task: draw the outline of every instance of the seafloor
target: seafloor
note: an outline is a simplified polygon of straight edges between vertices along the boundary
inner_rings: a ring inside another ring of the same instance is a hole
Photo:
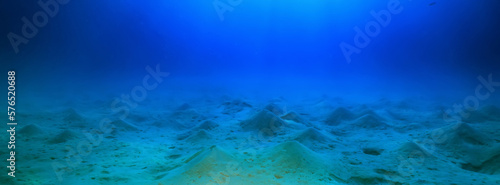
[[[19,113],[23,123],[18,129],[17,172],[16,184],[141,184],[204,185],[227,184],[233,185],[348,184],[500,184],[500,108],[492,105],[484,105],[459,119],[447,117],[443,112],[453,104],[438,103],[434,100],[422,98],[391,99],[383,98],[373,101],[355,102],[336,97],[322,96],[291,101],[283,97],[264,100],[235,96],[207,96],[197,98],[151,97],[141,103],[133,104],[126,110],[113,105],[113,97],[86,98],[74,99],[56,106],[34,106]],[[12,179],[1,179],[6,182]]]

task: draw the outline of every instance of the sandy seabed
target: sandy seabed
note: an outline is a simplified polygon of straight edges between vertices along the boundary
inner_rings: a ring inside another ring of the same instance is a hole
[[[235,185],[258,184],[280,185],[312,184],[500,184],[500,108],[490,105],[484,105],[460,121],[445,119],[443,111],[449,105],[441,105],[430,101],[406,99],[402,100],[380,99],[376,101],[356,103],[337,98],[320,97],[291,102],[284,98],[279,98],[263,101],[225,96],[208,99],[152,99],[126,112],[122,111],[115,112],[108,107],[110,102],[101,100],[90,100],[68,103],[58,108],[19,113],[26,124],[19,126],[18,131],[16,184],[96,184],[209,185],[224,184]],[[0,184],[12,182],[10,178],[2,177]],[[6,152],[0,156],[9,156]]]

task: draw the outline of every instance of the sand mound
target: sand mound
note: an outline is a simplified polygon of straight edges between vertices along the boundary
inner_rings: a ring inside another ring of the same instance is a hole
[[[196,153],[183,162],[186,164],[182,168],[180,174],[172,175],[164,184],[225,184],[231,182],[231,177],[237,175],[237,171],[234,167],[238,165],[234,157],[222,149],[216,146],[212,146]]]
[[[470,149],[470,147],[475,146],[482,146],[487,145],[492,142],[485,134],[479,132],[466,123],[460,123],[450,126],[444,128],[444,136],[439,140],[441,145],[446,148],[457,151],[462,151]]]
[[[193,135],[194,132],[192,131],[187,131],[187,132],[180,134],[179,134],[176,136],[177,140],[184,140],[192,135]]]
[[[86,118],[85,118],[81,115],[76,110],[72,108],[69,108],[61,112],[62,118],[64,119],[62,119],[65,123],[66,124],[70,126],[81,127],[85,127],[89,126],[89,124]]]
[[[355,120],[352,124],[354,126],[362,128],[371,129],[384,129],[390,127],[379,117],[375,116],[371,114],[365,114],[365,115]]]
[[[178,140],[183,140],[191,136],[192,135],[196,134],[196,131],[206,131],[211,130],[219,126],[218,124],[212,121],[206,121],[198,125],[194,128],[182,134],[179,134],[177,137]]]
[[[280,144],[267,150],[262,156],[255,158],[247,158],[243,160],[239,160],[224,150],[216,146],[201,150],[187,159],[184,166],[175,173],[166,178],[164,184],[223,184],[240,185],[263,184],[332,184],[336,181],[328,178],[332,176],[326,173],[326,166],[317,154],[295,141]],[[319,178],[323,182],[313,182]]]
[[[307,147],[312,149],[320,147],[320,145],[328,144],[332,144],[335,140],[333,139],[313,128],[309,128],[304,131],[300,133],[297,134],[294,138],[294,140],[299,142]]]
[[[23,128],[19,130],[19,133],[24,136],[22,137],[31,136],[35,136],[43,133],[43,131],[38,125],[34,124],[30,124],[23,127]]]
[[[464,122],[471,123],[479,123],[487,121],[500,121],[500,108],[497,107],[492,105],[487,105],[489,106],[485,106],[479,110],[470,112],[469,115],[470,116],[465,117],[462,119]]]
[[[270,182],[277,182],[271,184],[337,184],[338,177],[328,171],[331,168],[327,165],[333,165],[330,163],[325,163],[325,159],[300,143],[296,141],[289,141],[278,145],[267,150],[259,161],[261,161],[261,167],[266,168],[265,172],[269,171],[271,178],[278,181],[272,181]]]
[[[465,123],[460,123],[443,128],[444,134],[439,140],[438,146],[449,154],[448,155],[452,156],[457,163],[461,163],[461,168],[466,170],[488,174],[498,174],[500,169],[500,147],[493,147],[495,142],[485,134]]]
[[[330,113],[325,121],[326,124],[331,126],[335,126],[340,124],[341,122],[345,121],[349,121],[355,119],[356,117],[352,112],[343,107],[340,107],[336,109],[331,113]]]
[[[410,141],[405,143],[398,149],[399,154],[404,158],[415,158],[426,157],[424,158],[432,157],[431,153],[426,150],[425,148],[414,142]]]
[[[297,113],[293,111],[290,112],[285,115],[281,116],[281,118],[285,120],[289,120],[294,121],[299,123],[303,121]]]
[[[496,148],[489,150],[485,150],[481,151],[482,156],[486,156],[488,157],[483,157],[483,159],[475,162],[463,163],[461,167],[463,169],[476,172],[481,173],[492,175],[499,175],[500,173],[500,147],[496,147]]]
[[[283,128],[286,124],[283,120],[271,112],[267,110],[262,110],[251,118],[240,123],[240,125],[244,131],[261,131],[266,135],[270,136],[273,135],[283,129]]]
[[[265,109],[268,110],[276,115],[279,115],[277,116],[284,114],[284,112],[285,112],[283,108],[279,106],[274,103],[271,103],[267,105],[266,104]]]
[[[314,102],[313,103],[311,106],[312,110],[317,113],[321,114],[325,114],[329,113],[329,111],[333,109],[332,103],[327,100],[327,98],[322,98],[321,100]]]
[[[206,121],[205,121],[201,123],[192,129],[193,131],[204,130],[211,130],[219,126],[219,124],[218,124],[213,121],[208,120]]]
[[[48,141],[48,143],[52,144],[56,144],[65,142],[75,138],[77,138],[77,134],[74,132],[70,130],[64,130],[64,131],[60,133]]]
[[[270,149],[269,152],[264,155],[264,159],[267,159],[268,165],[273,167],[271,168],[276,168],[275,172],[286,173],[296,173],[313,172],[315,171],[319,173],[318,169],[324,169],[324,164],[319,156],[307,147],[296,141],[291,141],[284,143],[280,144]]]
[[[113,132],[111,133],[116,133],[116,131],[136,131],[140,130],[139,127],[133,124],[126,121],[120,120],[116,120],[110,123],[111,124],[113,128]]]
[[[361,111],[360,112],[357,116],[358,118],[363,116],[368,115],[373,117],[379,120],[383,121],[386,120],[374,111],[370,109],[365,109]]]
[[[216,146],[211,146],[210,148],[204,149],[184,161],[191,168],[187,171],[183,173],[188,174],[194,173],[196,176],[201,175],[206,175],[210,171],[217,169],[215,168],[223,167],[222,163],[234,160],[233,156],[228,153],[222,149]]]
[[[246,108],[248,108],[252,107],[249,103],[245,102],[240,99],[235,99],[235,100],[223,103],[222,106],[223,107],[222,114],[226,114],[231,115],[242,111]]]
[[[294,122],[299,123],[303,125],[308,127],[312,127],[312,124],[308,122],[304,119],[297,113],[293,111],[292,111],[280,117],[284,120],[289,120]]]
[[[213,137],[212,135],[208,133],[204,130],[200,130],[196,132],[192,135],[190,136],[185,140],[188,142],[194,143],[198,143],[212,139]]]

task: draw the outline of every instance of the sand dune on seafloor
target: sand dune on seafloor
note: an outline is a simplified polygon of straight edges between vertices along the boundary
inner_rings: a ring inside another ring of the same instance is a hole
[[[313,185],[336,184],[498,184],[500,180],[500,125],[496,115],[498,108],[492,105],[483,106],[461,123],[449,123],[436,116],[441,110],[419,109],[404,103],[387,100],[363,104],[351,103],[323,97],[317,100],[294,104],[287,103],[285,99],[266,101],[225,97],[219,101],[202,102],[187,101],[168,108],[152,111],[142,108],[136,109],[123,119],[115,115],[109,116],[109,130],[101,129],[98,122],[104,114],[91,114],[84,108],[72,108],[49,110],[44,114],[32,113],[30,120],[37,123],[19,127],[20,143],[31,147],[19,148],[21,174],[36,180],[22,184],[58,184],[59,180],[54,170],[43,170],[45,166],[62,165],[64,184],[161,184],[166,185],[191,184],[195,185],[222,184],[234,185],[259,184],[309,184]],[[33,174],[47,174],[37,178]],[[78,156],[78,152],[86,152]]]

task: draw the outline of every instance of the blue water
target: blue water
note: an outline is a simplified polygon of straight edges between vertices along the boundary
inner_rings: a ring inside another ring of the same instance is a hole
[[[500,88],[500,0],[458,0],[452,1],[430,0],[321,0],[311,1],[287,0],[133,1],[85,1],[41,0],[35,1],[0,2],[0,35],[5,35],[0,41],[1,73],[16,71],[16,113],[19,124],[16,150],[16,178],[10,177],[7,170],[1,175],[0,184],[332,184],[500,184],[500,102],[498,93]],[[76,151],[81,143],[92,143],[91,152],[82,154],[81,149],[73,156],[66,146],[72,146]],[[91,139],[85,133],[91,130],[96,131],[94,137],[102,137],[102,143]],[[7,159],[11,150],[3,147],[0,154]],[[112,122],[113,130],[105,129],[104,122]],[[2,134],[2,142],[9,142],[7,132]],[[0,116],[7,123],[7,115]]]

